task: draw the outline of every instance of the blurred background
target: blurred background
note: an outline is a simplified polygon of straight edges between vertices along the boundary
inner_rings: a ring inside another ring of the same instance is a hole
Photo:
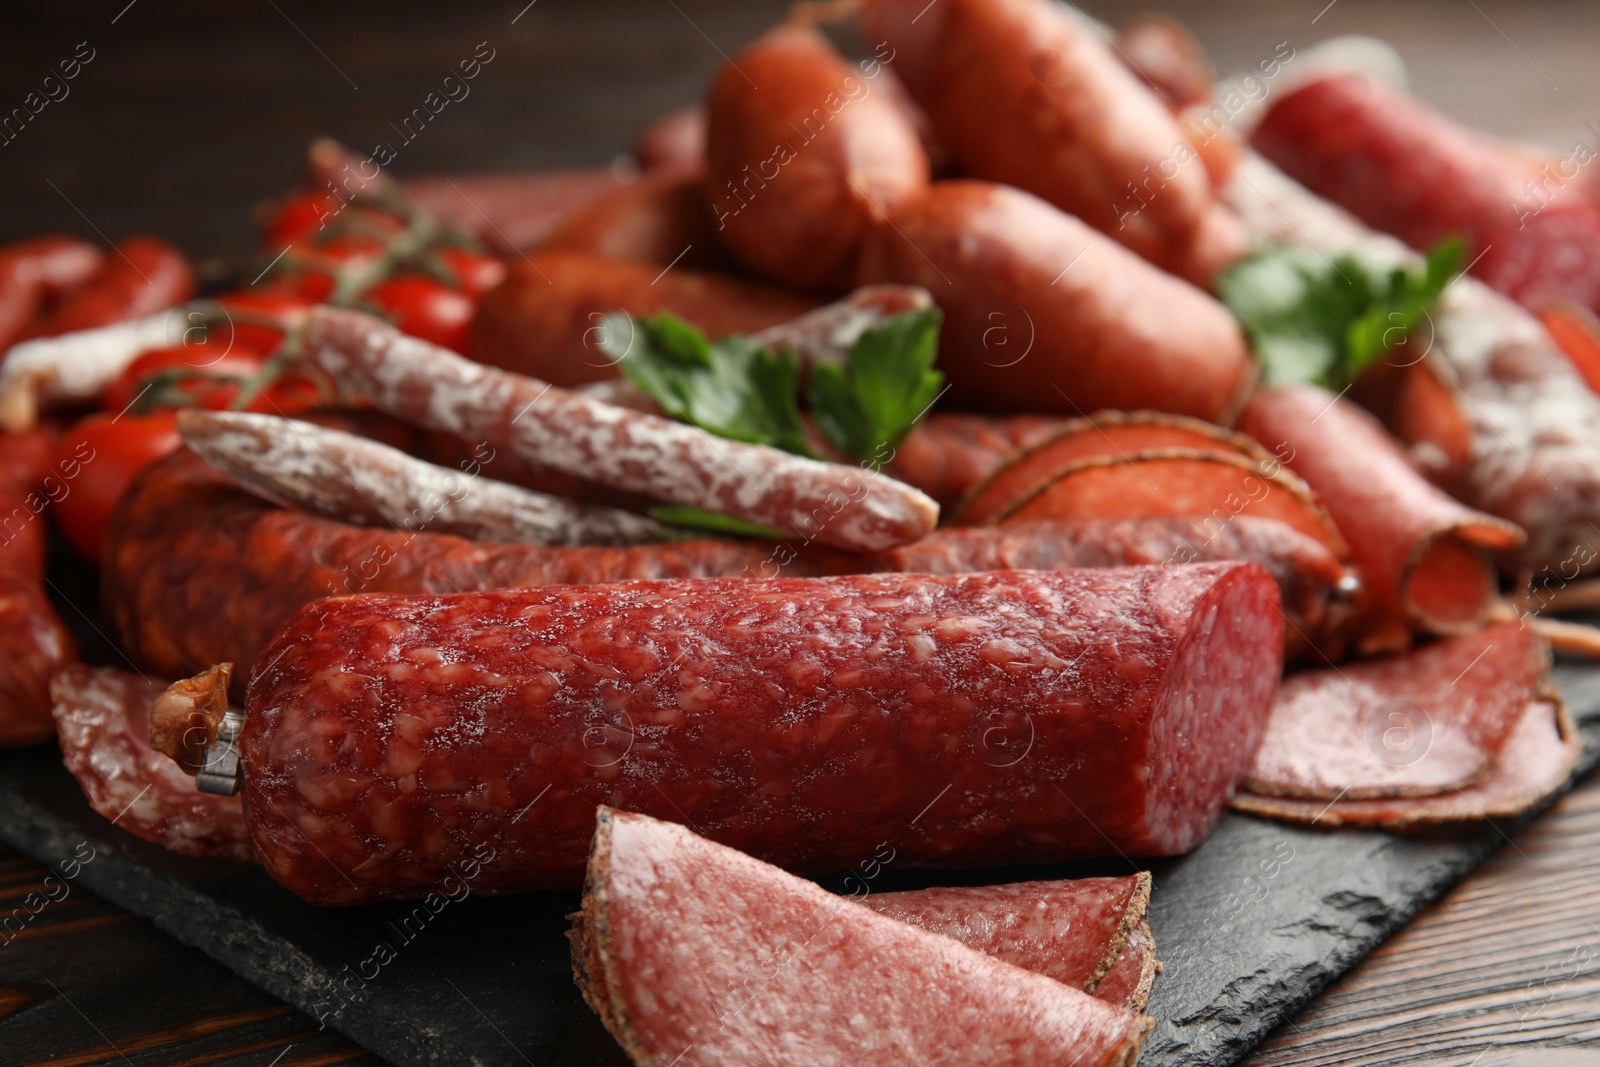
[[[613,160],[653,116],[696,100],[721,59],[783,15],[788,0],[387,0],[243,0],[227,4],[185,0],[98,0],[94,2],[9,4],[0,16],[0,241],[51,229],[112,240],[140,231],[166,236],[197,258],[241,256],[256,244],[249,208],[298,180],[304,147],[313,136],[329,134],[368,154],[380,140],[395,146],[394,174],[535,169]],[[1225,0],[1218,2],[1116,3],[1100,0],[1081,7],[1113,25],[1144,11],[1164,11],[1190,25],[1223,72],[1254,65],[1285,41],[1298,50],[1328,37],[1360,32],[1386,38],[1405,56],[1416,90],[1451,114],[1496,133],[1566,149],[1600,118],[1600,5],[1590,0]],[[407,141],[398,125],[482,44],[492,57],[463,99],[450,103]],[[48,86],[56,98],[31,115],[23,104],[65,60],[92,55],[72,81]]]

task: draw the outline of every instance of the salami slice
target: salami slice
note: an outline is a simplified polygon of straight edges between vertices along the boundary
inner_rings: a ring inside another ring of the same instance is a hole
[[[1440,641],[1402,655],[1289,675],[1280,687],[1265,740],[1258,751],[1247,788],[1254,793],[1329,799],[1434,794],[1471,785],[1488,774],[1501,748],[1527,706],[1543,690],[1549,661],[1545,645],[1532,628],[1511,621]]]
[[[853,905],[809,883],[671,824],[602,807],[589,863],[583,907],[593,948],[575,944],[578,980],[623,1048],[639,1064],[717,1065],[753,1063],[916,1065],[1076,1063],[1082,1067],[1130,1064],[1151,1021],[1043,977]]]
[[[939,511],[929,497],[892,479],[845,465],[818,462],[763,446],[715,438],[698,428],[600,402],[527,378],[475,364],[441,348],[407,336],[364,314],[323,308],[313,312],[306,331],[306,349],[323,369],[394,416],[434,429],[464,435],[595,481],[785,530],[792,528],[820,544],[867,550],[885,548],[918,538],[934,527]]]
[[[1120,566],[1234,560],[1260,562],[1277,582],[1288,622],[1286,649],[1299,656],[1313,639],[1326,650],[1344,629],[1350,613],[1348,575],[1327,549],[1279,524],[1242,517],[1214,530],[1197,529],[1189,519],[1023,523],[1001,528],[941,529],[910,545],[877,553],[846,553],[789,543],[696,540],[628,547],[550,547],[467,540],[433,531],[360,528],[273,505],[242,489],[185,450],[154,463],[136,478],[114,512],[102,580],[106,610],[119,642],[139,664],[170,677],[186,677],[222,661],[237,663],[235,697],[242,699],[250,668],[278,626],[296,610],[321,597],[365,592],[442,593],[521,586],[716,576],[780,577],[880,571],[950,574],[982,570]]]
[[[1491,772],[1480,781],[1458,790],[1427,796],[1328,801],[1242,794],[1233,801],[1237,810],[1294,823],[1331,827],[1344,825],[1382,828],[1393,831],[1421,830],[1436,826],[1493,819],[1512,818],[1538,808],[1566,785],[1578,760],[1582,744],[1564,704],[1554,697],[1529,703],[1502,748]]]
[[[165,682],[114,669],[73,664],[59,673],[51,686],[56,724],[64,763],[78,781],[94,810],[139,837],[182,854],[219,857],[248,862],[252,857],[241,799],[198,792],[192,779],[174,762],[154,750],[149,741],[149,709],[166,688]]]
[[[1290,467],[1310,484],[1350,540],[1352,555],[1370,588],[1386,609],[1419,629],[1448,634],[1474,628],[1485,620],[1499,592],[1493,553],[1519,549],[1526,537],[1514,524],[1464,506],[1432,486],[1410,465],[1396,443],[1374,419],[1350,403],[1311,385],[1258,391],[1240,420],[1241,429],[1288,456]]]
[[[1145,923],[1150,891],[1150,875],[1143,873],[1119,878],[1095,878],[932,889],[864,895],[853,899],[883,915],[956,940],[983,953],[1093,994],[1122,955],[1134,930]]]
[[[1176,448],[1232,452],[1261,463],[1272,463],[1272,457],[1252,439],[1198,419],[1152,412],[1105,412],[1066,422],[1050,435],[1032,441],[974,488],[955,517],[959,523],[975,525],[994,522],[1075,461],[1087,458],[1122,457],[1157,450]]]
[[[290,618],[262,653],[249,690],[242,748],[252,837],[270,873],[297,894],[320,903],[353,903],[429,892],[477,842],[494,846],[474,885],[486,894],[576,884],[595,804],[622,804],[683,821],[710,836],[795,870],[841,870],[888,840],[908,866],[986,865],[1110,854],[1167,855],[1191,850],[1213,827],[1258,747],[1281,669],[1282,624],[1275,585],[1257,564],[1225,563],[1104,570],[1016,571],[941,576],[888,574],[809,579],[695,579],[409,597],[367,595],[317,601]]]

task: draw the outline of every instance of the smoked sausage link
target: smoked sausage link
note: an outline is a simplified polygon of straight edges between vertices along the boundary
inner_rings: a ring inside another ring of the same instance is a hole
[[[583,253],[550,251],[510,261],[507,279],[483,296],[469,330],[466,353],[474,360],[565,387],[619,377],[614,359],[598,348],[604,316],[624,310],[636,316],[666,311],[692,322],[714,339],[731,333],[754,333],[792,319],[815,307],[818,302],[735,277]]]
[[[784,25],[770,32],[733,57],[714,80],[708,98],[707,193],[722,240],[740,260],[766,276],[807,289],[841,289],[848,285],[855,258],[865,235],[903,203],[922,193],[929,181],[929,163],[913,124],[871,77],[850,67],[814,29]]]
[[[1028,190],[1074,215],[1167,270],[1191,277],[1190,262],[1200,227],[1212,203],[1209,175],[1181,127],[1162,101],[1119,61],[1096,31],[1051,0],[944,0],[930,6],[923,0],[868,0],[863,9],[864,28],[871,41],[886,41],[896,51],[893,67],[930,115],[964,173]]]
[[[864,280],[923,285],[945,314],[937,365],[950,382],[950,403],[975,409],[1085,414],[1101,409],[1158,409],[1227,424],[1236,414],[1254,377],[1248,345],[1233,316],[1207,293],[1154,267],[1067,214],[1023,191],[979,181],[937,182],[925,196],[896,214],[893,227],[873,232],[863,257]]]
[[[34,744],[54,735],[49,686],[54,674],[77,657],[75,645],[49,601],[44,588],[46,533],[44,480],[51,474],[52,444],[41,430],[0,434],[0,747]]]
[[[688,823],[698,833],[794,870],[843,870],[889,840],[907,865],[987,865],[1115,854],[1166,855],[1192,850],[1218,822],[1262,738],[1281,667],[1282,625],[1274,582],[1254,563],[937,576],[902,574],[809,579],[704,579],[410,597],[370,595],[318,601],[293,616],[272,640],[250,685],[242,747],[247,817],[255,850],[272,876],[306,901],[344,905],[427,894],[470,863],[474,892],[495,893],[579,885],[599,803]]]

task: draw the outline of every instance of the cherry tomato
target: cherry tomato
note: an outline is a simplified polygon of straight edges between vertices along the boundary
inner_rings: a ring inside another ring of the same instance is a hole
[[[366,291],[361,299],[378,307],[404,332],[459,352],[464,350],[467,329],[475,310],[475,302],[462,293],[449,288],[432,278],[420,275],[405,275],[389,279]]]
[[[314,237],[324,231],[345,205],[339,198],[328,192],[308,192],[293,197],[280,208],[267,229],[266,243],[277,246]]]
[[[216,352],[230,353],[236,344],[253,353],[272,354],[281,345],[288,324],[306,310],[320,302],[321,298],[284,288],[273,287],[232,292],[219,295],[214,299],[226,312],[223,322],[215,325],[208,331],[207,346],[217,345]],[[266,325],[270,321],[283,322],[283,326]],[[318,276],[326,281],[331,291],[331,280]]]
[[[506,274],[505,262],[494,256],[457,247],[445,247],[438,253],[440,258],[456,277],[456,288],[467,295],[476,298],[499,284]]]
[[[177,449],[182,442],[175,428],[176,413],[163,411],[150,416],[93,414],[77,422],[58,443],[57,458],[68,491],[50,504],[52,512],[66,540],[82,556],[96,565],[101,560],[107,525],[113,507],[134,476],[149,463]]]
[[[197,365],[191,352],[184,349],[155,349],[140,355],[102,394],[101,407],[111,413],[130,411],[136,415],[164,408],[195,407],[210,410],[238,410],[262,413],[291,414],[327,403],[322,385],[293,367],[236,345],[225,358]]]

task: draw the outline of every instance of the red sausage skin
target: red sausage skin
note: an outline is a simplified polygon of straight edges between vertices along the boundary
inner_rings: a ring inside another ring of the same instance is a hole
[[[598,804],[615,804],[686,823],[701,834],[790,868],[842,870],[888,839],[908,865],[986,865],[1112,854],[1176,854],[1192,848],[1215,826],[1261,740],[1281,667],[1281,621],[1274,582],[1254,563],[1194,566],[937,576],[900,574],[813,579],[703,579],[413,597],[367,596],[318,601],[294,615],[276,635],[251,683],[242,745],[247,815],[255,848],[271,876],[308,901],[337,905],[428,894],[471,864],[475,892],[509,892],[580,884]]]

